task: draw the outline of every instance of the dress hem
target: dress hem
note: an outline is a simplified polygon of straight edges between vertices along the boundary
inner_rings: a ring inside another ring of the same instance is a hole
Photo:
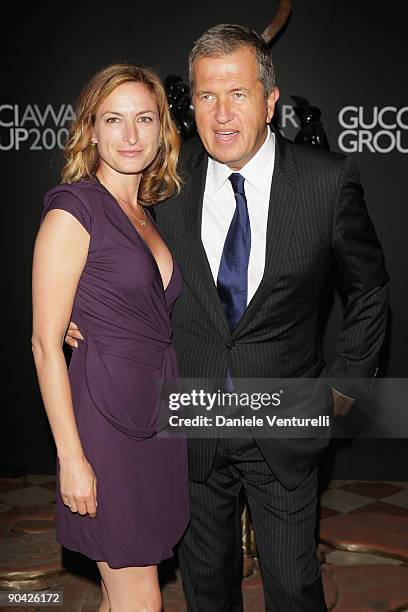
[[[143,567],[157,565],[166,560],[174,556],[174,551],[163,553],[160,559],[151,561],[136,562],[120,562],[109,562],[109,560],[101,558],[92,554],[87,553],[77,547],[73,545],[68,545],[57,539],[58,544],[71,551],[80,553],[85,556],[94,561],[102,561],[107,563],[111,569],[120,569],[126,567]]]

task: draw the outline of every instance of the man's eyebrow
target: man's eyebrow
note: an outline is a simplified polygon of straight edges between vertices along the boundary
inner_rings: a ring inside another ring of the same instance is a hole
[[[250,89],[246,87],[242,86],[243,87],[236,87],[230,90],[229,93],[232,93],[240,91],[250,92]],[[197,95],[200,95],[213,94],[214,92],[210,90],[201,90],[196,92]]]
[[[148,113],[157,114],[157,113],[155,110],[151,109],[146,109],[148,110],[143,110],[136,113],[137,116]],[[103,112],[101,116],[103,116],[106,114],[111,114],[121,116],[123,116],[123,114],[119,112],[107,110]]]

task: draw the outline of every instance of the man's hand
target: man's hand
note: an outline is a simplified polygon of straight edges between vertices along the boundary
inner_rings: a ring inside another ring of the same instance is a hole
[[[333,393],[334,401],[334,416],[343,416],[347,415],[354,401],[353,399],[347,396],[343,395],[334,389],[332,389]]]
[[[77,340],[84,340],[84,339],[76,324],[75,323],[71,321],[68,328],[65,338],[65,342],[72,348],[77,348],[78,344]]]

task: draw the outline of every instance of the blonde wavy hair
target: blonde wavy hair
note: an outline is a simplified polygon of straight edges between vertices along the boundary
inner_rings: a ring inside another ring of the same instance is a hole
[[[68,139],[63,152],[65,163],[61,173],[62,183],[70,183],[92,177],[99,165],[99,154],[97,148],[91,144],[92,129],[99,106],[116,87],[127,82],[143,83],[148,89],[157,103],[161,127],[160,144],[156,158],[143,172],[139,190],[139,197],[143,204],[152,204],[170,197],[175,191],[180,192],[181,179],[177,172],[177,163],[181,144],[179,135],[171,118],[166,96],[162,83],[154,71],[144,66],[128,63],[115,63],[96,73],[80,93],[76,105],[76,117],[71,125]]]

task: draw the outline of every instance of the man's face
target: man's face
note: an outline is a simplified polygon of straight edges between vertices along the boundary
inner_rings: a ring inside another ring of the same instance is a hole
[[[262,83],[258,80],[258,68],[255,53],[249,46],[243,46],[233,53],[215,57],[200,57],[195,60],[193,67],[194,94],[193,98],[197,128],[201,139],[207,151],[214,159],[226,164],[233,170],[240,170],[257,152],[265,140],[267,133],[267,124],[272,118],[279,93],[277,87],[266,99]]]

